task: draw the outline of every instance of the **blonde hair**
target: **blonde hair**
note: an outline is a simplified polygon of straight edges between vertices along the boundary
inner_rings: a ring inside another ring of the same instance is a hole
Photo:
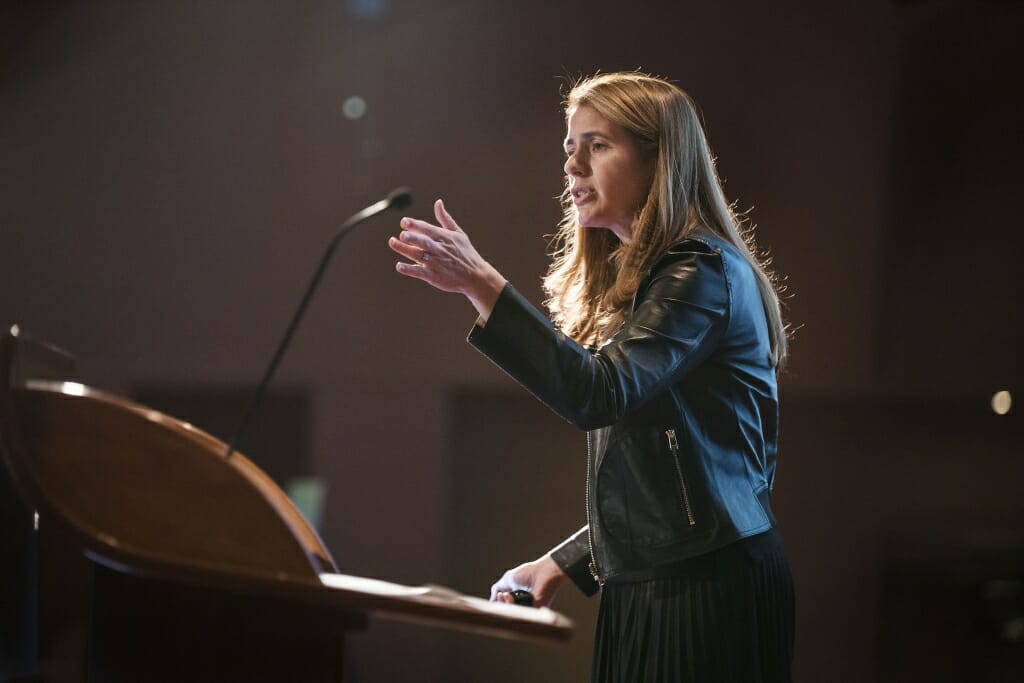
[[[590,107],[602,117],[632,133],[642,151],[656,156],[654,175],[646,201],[633,221],[631,242],[623,245],[610,230],[585,229],[580,225],[567,184],[561,198],[565,214],[552,244],[552,262],[543,283],[548,307],[557,326],[582,343],[596,345],[608,340],[629,316],[632,296],[657,260],[693,230],[703,226],[738,249],[755,272],[770,332],[772,362],[778,368],[786,357],[787,337],[773,275],[768,269],[768,260],[759,261],[752,231],[726,201],[695,103],[683,90],[665,80],[634,72],[600,74],[577,82],[565,99],[566,118],[580,107]]]

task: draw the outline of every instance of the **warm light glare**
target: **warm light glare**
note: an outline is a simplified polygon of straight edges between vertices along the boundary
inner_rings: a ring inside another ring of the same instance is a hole
[[[73,382],[63,382],[61,386],[61,392],[67,395],[78,396],[85,396],[87,391],[85,386],[79,383]]]
[[[998,415],[1004,415],[1008,414],[1012,406],[1012,397],[1009,391],[1003,390],[994,394],[991,401],[992,410]]]

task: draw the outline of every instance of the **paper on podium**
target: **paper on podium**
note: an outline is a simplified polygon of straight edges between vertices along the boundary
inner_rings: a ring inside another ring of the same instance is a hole
[[[374,579],[334,573],[320,573],[319,578],[326,587],[386,598],[394,598],[466,612],[498,616],[514,620],[554,626],[567,629],[572,629],[572,620],[546,607],[537,608],[505,603],[494,602],[478,597],[466,595],[444,586],[434,585],[410,586]]]

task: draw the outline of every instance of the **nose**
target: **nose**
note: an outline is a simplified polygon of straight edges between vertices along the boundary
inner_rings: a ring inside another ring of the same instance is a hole
[[[567,158],[563,168],[566,175],[571,176],[583,175],[584,173],[585,165],[580,157],[580,151],[577,150],[570,154]]]

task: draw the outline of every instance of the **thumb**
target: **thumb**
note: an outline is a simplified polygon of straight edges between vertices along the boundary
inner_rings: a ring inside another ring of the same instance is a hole
[[[447,210],[442,199],[438,199],[435,203],[434,208],[435,212],[435,216],[441,226],[449,230],[456,231],[462,231]]]

